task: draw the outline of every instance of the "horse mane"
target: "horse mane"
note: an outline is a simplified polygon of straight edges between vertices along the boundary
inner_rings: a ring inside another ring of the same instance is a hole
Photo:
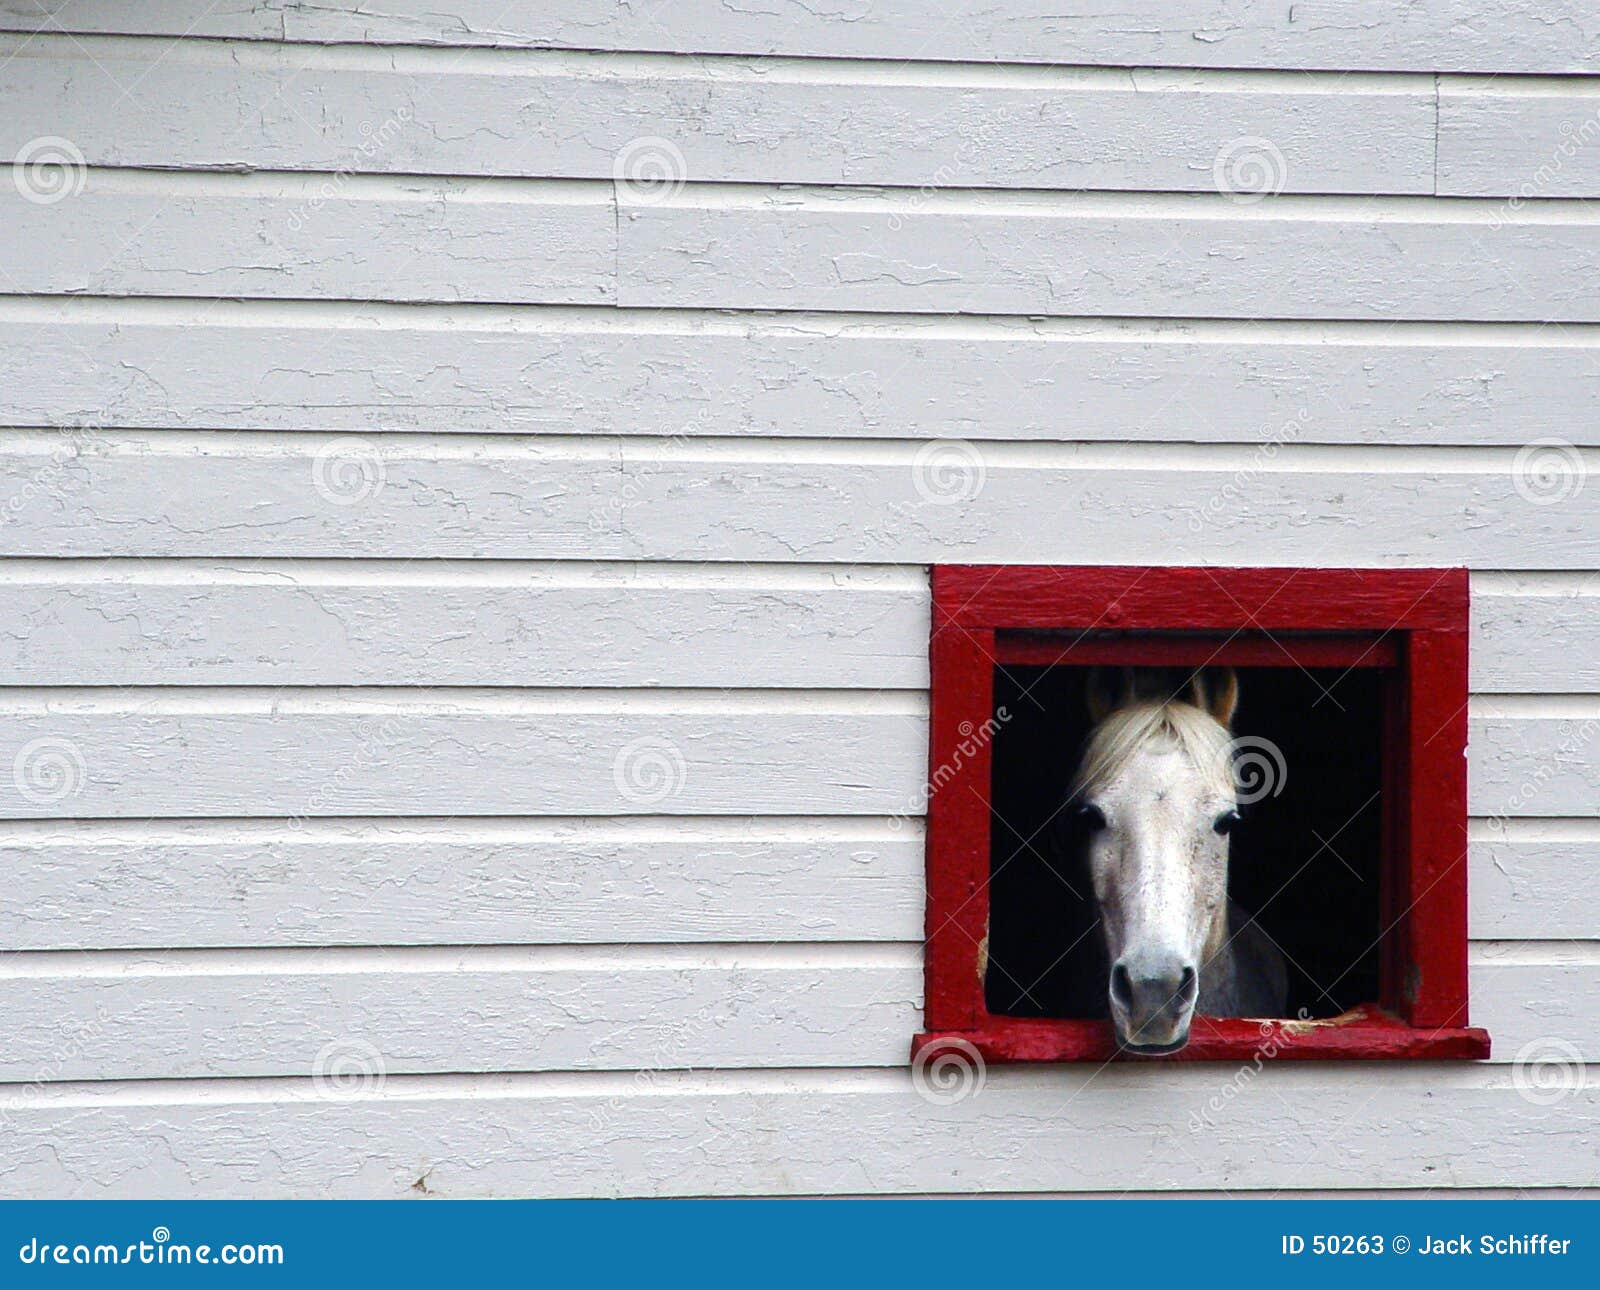
[[[1231,732],[1203,709],[1185,701],[1138,701],[1111,713],[1093,729],[1072,784],[1071,796],[1081,799],[1111,778],[1140,747],[1153,740],[1165,739],[1175,743],[1200,774],[1214,776],[1220,792],[1235,792],[1234,774],[1229,751]]]

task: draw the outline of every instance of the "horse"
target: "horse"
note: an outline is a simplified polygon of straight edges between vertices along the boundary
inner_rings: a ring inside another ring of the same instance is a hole
[[[1229,836],[1239,819],[1231,726],[1238,699],[1238,675],[1231,669],[1189,675],[1176,692],[1167,689],[1158,671],[1124,669],[1118,687],[1103,669],[1093,669],[1085,689],[1092,725],[1067,799],[1086,832],[1086,858],[1106,950],[1104,994],[1119,1047],[1133,1054],[1174,1054],[1187,1044],[1193,1016],[1275,1018],[1286,1014],[1287,975],[1283,955],[1260,927],[1228,896]]]

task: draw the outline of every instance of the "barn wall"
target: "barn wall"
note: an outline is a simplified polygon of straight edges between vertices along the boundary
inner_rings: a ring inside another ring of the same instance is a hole
[[[1600,26],[1591,7],[1435,2],[1380,17],[1350,5],[1129,4],[1104,21],[1029,1],[953,16],[944,4],[897,0],[840,20],[798,4],[565,5],[393,0],[379,12],[265,0],[0,0],[0,155],[18,159],[0,201],[0,821],[1,1188],[7,1194],[491,1195],[1576,1189],[1596,1182],[1600,1039],[1600,481],[1585,480],[1600,445],[1600,214],[1600,103]],[[903,1065],[919,1016],[930,561],[1463,564],[1473,569],[1471,959],[1474,1017],[1496,1040],[1485,1065],[1002,1069],[950,1106],[920,1097]]]

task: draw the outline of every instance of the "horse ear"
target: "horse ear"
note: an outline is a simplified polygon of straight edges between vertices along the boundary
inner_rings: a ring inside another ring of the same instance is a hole
[[[1195,704],[1207,712],[1222,726],[1229,727],[1237,707],[1238,695],[1238,674],[1231,666],[1213,670],[1208,669],[1206,673],[1197,672],[1192,679],[1191,688]]]
[[[1118,690],[1113,674],[1106,668],[1096,666],[1090,668],[1086,679],[1085,692],[1086,704],[1092,723],[1099,724],[1117,708]]]

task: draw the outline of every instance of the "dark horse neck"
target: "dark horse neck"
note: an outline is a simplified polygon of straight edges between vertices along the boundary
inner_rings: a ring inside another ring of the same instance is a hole
[[[1230,900],[1228,904],[1228,926],[1224,946],[1203,964],[1200,974],[1201,987],[1196,1012],[1215,1017],[1283,1017],[1286,1007],[1286,970],[1280,951],[1244,910]]]

